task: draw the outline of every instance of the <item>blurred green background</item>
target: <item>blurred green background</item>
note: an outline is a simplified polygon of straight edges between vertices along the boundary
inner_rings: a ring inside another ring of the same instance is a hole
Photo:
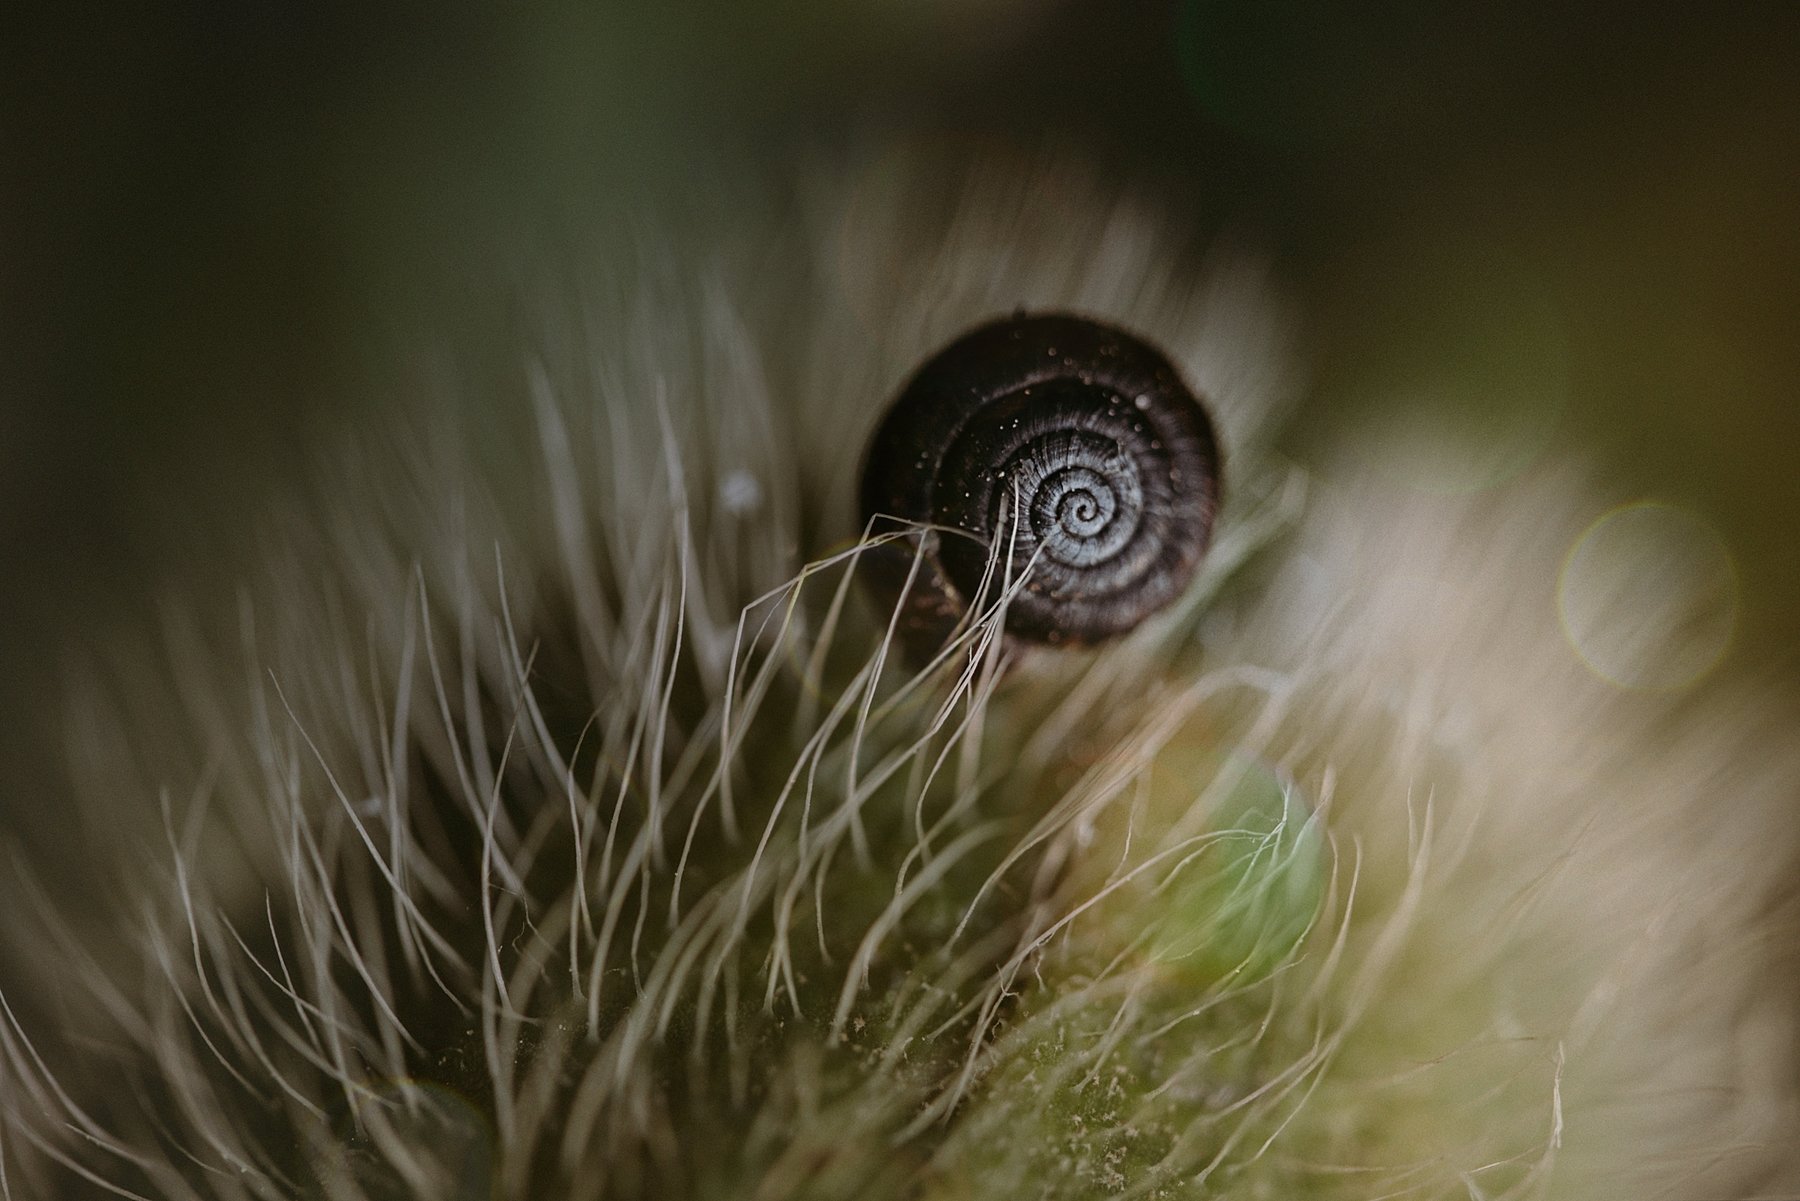
[[[696,165],[719,153],[773,163],[896,132],[1079,154],[1131,180],[1205,231],[1233,231],[1271,254],[1304,314],[1312,384],[1296,441],[1320,445],[1369,429],[1424,428],[1493,452],[1478,471],[1504,477],[1553,446],[1592,446],[1621,495],[1655,495],[1695,509],[1722,530],[1741,568],[1745,608],[1734,654],[1791,673],[1800,639],[1800,402],[1800,4],[1392,4],[1373,14],[1280,0],[1034,3],[1029,0],[768,0],[744,3],[302,4],[289,0],[168,0],[156,6],[63,7],[20,23],[0,46],[0,825],[53,834],[59,822],[56,677],[67,655],[100,646],[117,626],[147,626],[154,583],[172,573],[229,587],[230,539],[208,515],[235,512],[288,472],[399,357],[420,318],[479,306],[483,279],[503,277],[521,230],[594,197],[714,184]]]

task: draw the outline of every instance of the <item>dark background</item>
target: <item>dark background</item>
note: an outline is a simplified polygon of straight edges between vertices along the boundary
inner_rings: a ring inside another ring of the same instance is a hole
[[[584,196],[712,184],[693,164],[722,146],[752,162],[892,131],[1078,153],[1135,181],[1203,229],[1243,230],[1272,255],[1304,313],[1313,380],[1299,441],[1350,429],[1411,382],[1434,427],[1517,444],[1522,461],[1548,446],[1591,445],[1622,495],[1653,494],[1699,510],[1722,530],[1742,570],[1745,610],[1733,656],[1791,674],[1800,635],[1800,321],[1800,5],[1395,4],[1367,13],[1272,0],[1034,4],[1024,0],[748,0],[744,3],[424,4],[381,8],[288,0],[171,0],[151,8],[66,6],[13,26],[0,45],[0,825],[53,836],[59,825],[58,672],[121,628],[148,628],[155,583],[172,575],[228,590],[233,514],[296,467],[424,321],[500,272],[517,229]]]

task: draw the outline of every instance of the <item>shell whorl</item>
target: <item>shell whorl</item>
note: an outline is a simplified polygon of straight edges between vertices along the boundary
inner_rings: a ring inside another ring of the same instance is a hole
[[[923,364],[895,400],[872,439],[862,478],[862,516],[878,534],[900,522],[964,532],[916,533],[925,543],[875,557],[869,577],[884,601],[902,600],[901,631],[911,644],[929,647],[941,642],[970,606],[1008,579],[1024,582],[1008,604],[1006,632],[1014,638],[1043,643],[1091,643],[1127,632],[1184,591],[1208,545],[1219,496],[1219,454],[1209,417],[1170,362],[1156,349],[1120,329],[1064,313],[1001,319],[966,333]],[[905,582],[914,552],[925,558],[910,589]],[[997,548],[1010,558],[995,569],[989,558]]]

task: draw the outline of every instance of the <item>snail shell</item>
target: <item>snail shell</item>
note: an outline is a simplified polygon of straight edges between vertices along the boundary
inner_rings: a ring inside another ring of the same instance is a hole
[[[1152,346],[1117,328],[1067,314],[1018,315],[970,330],[926,362],[909,381],[880,423],[865,459],[861,497],[864,520],[874,534],[910,528],[910,537],[871,551],[867,578],[882,603],[899,605],[899,632],[915,650],[939,647],[972,605],[998,596],[1004,581],[1023,582],[1007,606],[1006,631],[1012,638],[1045,643],[1093,643],[1128,631],[1182,594],[1207,548],[1219,502],[1219,453],[1209,417],[1168,360]],[[996,548],[1011,561],[989,565]]]

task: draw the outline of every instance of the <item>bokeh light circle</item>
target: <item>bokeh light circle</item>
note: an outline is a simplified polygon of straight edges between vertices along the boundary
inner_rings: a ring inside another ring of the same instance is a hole
[[[1558,580],[1557,601],[1561,624],[1572,648],[1597,675],[1621,687],[1650,692],[1675,692],[1696,682],[1722,659],[1738,622],[1739,578],[1728,548],[1713,527],[1692,512],[1664,502],[1642,501],[1616,508],[1601,516],[1578,537],[1564,561]]]

